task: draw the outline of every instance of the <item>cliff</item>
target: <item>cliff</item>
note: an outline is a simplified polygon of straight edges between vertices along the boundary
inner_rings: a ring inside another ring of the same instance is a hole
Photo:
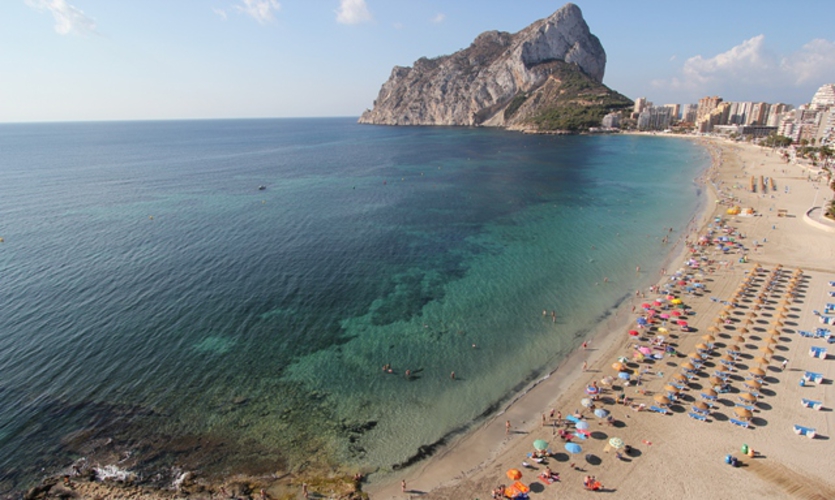
[[[529,130],[578,130],[597,125],[608,109],[629,106],[632,102],[602,85],[606,59],[605,52],[598,38],[591,34],[579,8],[569,3],[547,18],[539,20],[515,34],[490,30],[478,36],[470,46],[451,55],[431,59],[421,58],[411,67],[395,67],[388,81],[384,83],[372,109],[364,111],[359,123],[397,125],[432,125],[493,126]]]

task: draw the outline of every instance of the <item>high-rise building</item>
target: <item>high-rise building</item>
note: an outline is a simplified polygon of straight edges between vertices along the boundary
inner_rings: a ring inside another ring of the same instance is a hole
[[[645,109],[652,105],[648,102],[646,97],[640,97],[635,100],[633,110],[633,114],[639,114]]]
[[[696,122],[697,112],[697,104],[686,104],[682,106],[681,119],[683,122],[694,123]]]
[[[825,84],[819,88],[813,97],[810,103],[812,107],[822,109],[820,108],[835,107],[835,84]]]
[[[697,111],[696,122],[700,122],[710,115],[712,111],[716,109],[717,107],[723,100],[721,97],[715,96],[713,97],[705,97],[699,100],[698,105]]]
[[[666,104],[662,107],[669,108],[671,111],[671,118],[674,122],[675,121],[679,120],[681,109],[681,105],[679,104]]]

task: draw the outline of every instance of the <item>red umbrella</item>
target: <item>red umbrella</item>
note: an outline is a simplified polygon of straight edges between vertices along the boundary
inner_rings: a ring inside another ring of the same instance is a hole
[[[631,330],[627,333],[629,333],[629,335],[635,337],[635,336],[639,336],[641,334],[636,330]]]
[[[675,316],[681,316],[683,314],[682,311],[678,310],[674,310],[670,313]]]
[[[677,325],[680,326],[688,326],[688,325],[687,321],[682,320],[678,320],[680,321],[677,321]]]
[[[644,309],[650,309],[652,306],[648,303],[644,303],[640,306]]]

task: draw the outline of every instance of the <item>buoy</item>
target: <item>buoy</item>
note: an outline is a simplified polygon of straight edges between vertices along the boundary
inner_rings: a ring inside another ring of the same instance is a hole
[[[155,218],[151,215],[150,217],[149,215],[149,219],[152,220]]]

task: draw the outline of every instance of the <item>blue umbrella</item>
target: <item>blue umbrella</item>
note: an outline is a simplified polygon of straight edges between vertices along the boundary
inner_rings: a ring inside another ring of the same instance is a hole
[[[570,442],[565,444],[565,450],[572,454],[577,454],[582,452],[582,450],[581,446],[575,443]]]
[[[575,428],[578,430],[586,430],[590,427],[589,426],[588,422],[584,420],[580,420],[575,424]]]
[[[628,380],[630,378],[630,374],[627,372],[620,372],[619,371],[618,376],[620,379]]]
[[[606,409],[600,408],[594,410],[595,417],[596,416],[600,418],[604,418],[606,417],[610,414],[609,413]]]

